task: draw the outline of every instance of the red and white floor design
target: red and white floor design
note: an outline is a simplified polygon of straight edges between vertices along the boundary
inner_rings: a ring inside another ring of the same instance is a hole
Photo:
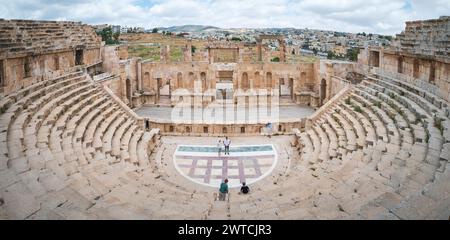
[[[220,157],[216,146],[202,146],[182,145],[178,146],[174,154],[174,164],[177,170],[185,177],[194,182],[199,184],[218,188],[221,182],[227,177],[229,181],[228,184],[230,188],[241,186],[241,182],[245,182],[249,185],[269,175],[275,166],[277,159],[277,154],[273,145],[269,144],[257,145],[235,146],[230,146],[230,155],[224,155],[223,148]]]

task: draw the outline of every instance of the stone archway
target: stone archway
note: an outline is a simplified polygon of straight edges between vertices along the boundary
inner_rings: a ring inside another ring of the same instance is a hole
[[[288,85],[290,92],[290,98],[293,99],[294,93],[294,80],[293,78],[289,78],[289,85]]]
[[[195,76],[194,72],[189,72],[188,74],[188,78],[187,87],[185,84],[185,88],[189,88],[187,89],[192,90],[194,89],[194,83],[196,80],[196,74]]]
[[[3,85],[7,85],[6,84],[4,73],[4,60],[0,60],[0,87],[5,86]]]
[[[151,87],[151,83],[150,74],[149,72],[145,72],[144,74],[143,83],[143,89],[146,91],[150,91]]]
[[[125,85],[126,99],[128,100],[130,105],[131,105],[132,101],[131,100],[132,92],[131,81],[128,77],[126,80],[126,85],[125,83],[126,87]]]
[[[249,82],[248,75],[245,71],[242,75],[241,81],[240,88],[244,90],[248,90],[249,86]]]
[[[171,79],[169,78],[167,79],[157,78],[157,91],[158,103],[161,104],[170,104],[171,102]]]
[[[414,58],[413,67],[413,78],[419,78],[420,76],[419,77],[420,69],[420,61],[416,58],[415,60]]]
[[[326,80],[324,79],[322,79],[320,85],[320,104],[323,105],[324,103],[325,98],[326,100],[326,91],[327,87]]]
[[[255,72],[255,79],[253,84],[253,88],[258,89],[259,89],[261,85],[260,81],[261,81],[260,73],[259,72]]]
[[[429,82],[433,84],[435,83],[436,73],[436,63],[435,61],[431,61],[430,64],[429,80]]]
[[[265,86],[267,89],[271,89],[272,87],[272,74],[271,72],[267,72],[266,75],[265,84],[266,82]]]
[[[182,73],[180,72],[178,72],[177,77],[177,89],[179,89],[183,88],[183,80]]]
[[[207,89],[207,85],[206,74],[205,72],[201,72],[200,77],[201,78],[202,92],[205,92]]]
[[[398,73],[403,73],[403,64],[404,60],[403,56],[399,56],[401,57],[398,57],[397,70]]]
[[[75,65],[82,65],[83,63],[83,56],[84,54],[82,49],[77,49],[75,52]]]

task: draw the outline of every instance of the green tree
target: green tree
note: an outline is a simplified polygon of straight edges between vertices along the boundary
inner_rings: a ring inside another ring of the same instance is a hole
[[[113,38],[115,42],[116,40],[117,44],[119,42],[119,38],[120,34],[121,33],[117,32],[113,34]]]
[[[102,36],[102,41],[105,41],[106,43],[107,40],[112,38],[112,29],[109,27],[105,27],[107,28],[102,29],[100,33],[101,38]]]
[[[232,37],[231,40],[234,41],[242,41],[241,38],[236,37]]]
[[[332,59],[336,58],[336,56],[332,51],[328,51],[327,58],[328,59]]]
[[[384,38],[389,41],[392,41],[393,37],[392,39],[392,36],[386,35],[387,36],[382,36],[382,38]]]
[[[273,57],[275,58],[271,59],[271,62],[280,62],[280,58],[278,57]]]
[[[157,33],[158,32],[158,28],[153,28],[152,31],[152,33]]]
[[[98,33],[96,33],[102,37],[102,41],[105,41],[105,44],[108,45],[118,44],[119,43],[118,39],[119,37],[119,33],[116,33],[113,35],[111,27],[107,27],[103,29]]]
[[[191,51],[193,55],[194,54],[196,50],[196,47],[192,45],[191,47]]]

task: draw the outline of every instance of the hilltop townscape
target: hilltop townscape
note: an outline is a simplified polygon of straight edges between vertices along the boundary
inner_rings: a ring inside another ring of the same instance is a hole
[[[270,35],[281,35],[285,36],[285,44],[293,48],[297,48],[299,52],[304,55],[317,56],[323,58],[349,60],[356,61],[356,56],[360,49],[370,46],[389,46],[394,43],[395,37],[369,33],[349,33],[321,30],[305,29],[283,28],[267,28],[263,29],[239,28],[223,29],[211,26],[193,25],[188,25],[168,27],[158,27],[150,29],[145,29],[141,27],[123,27],[116,25],[108,25],[97,25],[93,27],[99,32],[106,28],[111,28],[113,33],[122,34],[145,33],[157,33],[191,39],[214,41],[241,41],[247,43],[255,43],[258,36],[263,34]],[[277,50],[279,46],[275,42],[270,45],[272,49]]]

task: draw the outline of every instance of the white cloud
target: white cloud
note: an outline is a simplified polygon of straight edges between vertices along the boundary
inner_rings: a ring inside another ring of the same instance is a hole
[[[43,0],[0,0],[0,18],[10,19],[15,18],[83,21],[92,24],[106,23],[151,28],[157,26],[168,26],[190,24],[212,25],[222,27],[289,27],[322,29],[352,32],[369,32],[387,34],[399,33],[404,27],[404,21],[435,18],[450,13],[450,1],[446,0],[314,0],[174,0],[163,1],[159,0],[123,0],[119,1],[105,0],[94,1],[82,0],[69,1]]]

